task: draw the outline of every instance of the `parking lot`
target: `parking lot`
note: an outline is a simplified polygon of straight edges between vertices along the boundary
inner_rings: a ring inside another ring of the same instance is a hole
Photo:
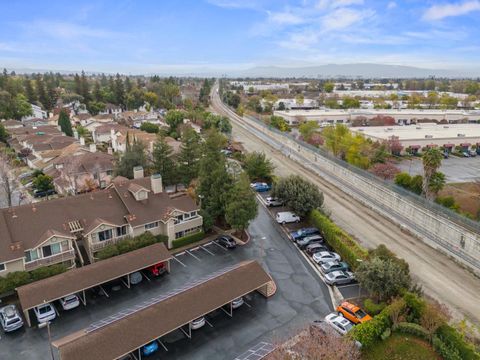
[[[250,259],[259,261],[266,271],[270,273],[277,285],[277,293],[268,300],[257,294],[246,297],[247,305],[236,309],[232,319],[220,310],[209,315],[207,319],[212,326],[207,325],[193,332],[192,339],[188,339],[181,331],[175,331],[161,339],[169,351],[162,349],[148,359],[233,359],[254,348],[261,342],[274,343],[284,338],[313,319],[321,319],[333,309],[328,290],[312,269],[300,255],[291,241],[287,239],[263,207],[259,207],[259,215],[252,223],[249,229],[252,239],[247,245],[228,251],[212,243],[177,255],[175,260],[171,260],[171,273],[150,281],[145,280],[129,289],[123,288],[118,291],[109,291],[110,299],[90,291],[87,294],[87,306],[64,312],[60,310],[60,315],[51,325],[52,339],[57,339],[88,326],[98,320],[133,306],[152,297],[180,287],[186,283],[209,274],[226,266]],[[17,354],[17,359],[46,359],[50,358],[47,329],[27,328],[14,333],[2,335],[0,346],[3,354]]]
[[[439,171],[445,174],[449,183],[468,182],[473,182],[480,179],[480,156],[464,158],[451,155],[448,159],[443,159]],[[423,175],[423,166],[421,158],[413,158],[410,160],[405,160],[397,165],[401,171],[406,172],[412,175]]]

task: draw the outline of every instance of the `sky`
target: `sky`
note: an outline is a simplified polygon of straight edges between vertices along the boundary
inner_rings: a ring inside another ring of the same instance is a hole
[[[478,58],[480,51],[480,0],[395,0],[391,1],[373,0],[132,0],[59,1],[27,0],[20,1],[0,0],[0,67],[19,69],[81,70],[112,73],[119,72],[128,74],[177,73],[241,70],[257,66],[272,66],[298,67],[336,63],[377,63],[415,66],[433,69],[480,69]]]

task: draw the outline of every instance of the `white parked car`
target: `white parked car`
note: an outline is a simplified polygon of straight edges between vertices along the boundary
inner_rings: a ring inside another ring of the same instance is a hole
[[[56,318],[56,310],[53,304],[49,303],[45,303],[34,308],[34,312],[36,316],[39,323],[44,323],[52,320]]]
[[[234,299],[232,302],[232,309],[236,309],[243,305],[244,304],[244,300],[243,297],[239,297],[241,298]]]
[[[341,261],[341,257],[337,254],[333,252],[327,251],[322,251],[315,253],[312,257],[315,262],[319,264],[320,264],[331,261]]]
[[[282,224],[297,222],[300,222],[300,217],[295,214],[292,212],[280,212],[276,214],[276,219],[277,223]]]
[[[267,197],[265,200],[267,206],[272,207],[283,206],[283,201],[280,199],[273,197]]]
[[[344,335],[353,328],[354,325],[348,320],[345,318],[336,314],[337,313],[331,313],[325,317],[325,321],[331,326],[338,332],[343,335]]]
[[[62,298],[59,300],[63,310],[70,310],[79,306],[80,304],[80,302],[78,297],[76,294],[72,294]]]
[[[206,322],[204,317],[202,317],[192,321],[191,324],[191,329],[194,330],[200,329],[200,328],[204,326]]]

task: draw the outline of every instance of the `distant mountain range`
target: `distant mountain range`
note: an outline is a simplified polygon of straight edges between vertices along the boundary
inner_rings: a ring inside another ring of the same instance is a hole
[[[474,69],[453,70],[441,69],[431,69],[409,66],[368,63],[352,63],[350,64],[330,64],[314,66],[298,67],[264,66],[253,67],[249,69],[224,71],[215,70],[205,67],[182,71],[161,71],[145,74],[148,75],[171,76],[196,77],[219,77],[224,76],[234,78],[247,77],[256,78],[260,77],[271,78],[285,78],[289,77],[302,78],[415,78],[426,78],[430,77],[445,78],[463,78],[480,77],[480,68]],[[51,71],[66,74],[79,73],[80,71],[36,69],[27,69],[8,69],[9,71],[14,70],[18,73],[42,73]],[[99,72],[91,71],[86,71],[87,75],[99,74]]]
[[[351,64],[332,64],[304,67],[283,67],[273,66],[255,67],[248,70],[233,72],[226,75],[230,77],[278,77],[282,78],[286,77],[309,78],[339,78],[343,77],[350,78],[360,77],[369,78],[425,78],[433,76],[438,77],[452,78],[480,76],[480,69],[469,71],[463,71],[440,69],[430,69],[408,66],[367,63],[353,63]]]

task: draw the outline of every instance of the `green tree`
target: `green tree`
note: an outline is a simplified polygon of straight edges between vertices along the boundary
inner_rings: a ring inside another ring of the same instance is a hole
[[[396,296],[409,289],[411,285],[411,279],[408,271],[407,271],[399,264],[391,260],[385,260],[379,257],[376,257],[368,261],[364,261],[356,268],[356,277],[361,287],[366,290],[378,301],[387,301]]]
[[[360,104],[359,100],[351,97],[347,97],[343,98],[343,108],[345,109],[360,108]]]
[[[29,103],[33,103],[37,101],[37,95],[34,88],[33,87],[32,82],[31,80],[27,78],[24,82],[26,96]]]
[[[254,192],[251,190],[248,177],[244,174],[242,174],[237,182],[234,184],[229,193],[225,213],[225,217],[228,224],[234,229],[241,233],[247,228],[251,220],[252,220],[256,217],[258,210],[258,205],[256,201]]]
[[[423,192],[426,198],[432,199],[435,194],[433,190],[437,189],[439,184],[440,184],[439,180],[441,180],[437,174],[434,184],[432,182],[432,189],[430,186],[432,179],[440,166],[443,158],[441,151],[436,148],[432,147],[423,152],[422,159],[424,172],[423,181]],[[443,185],[445,180],[443,176]]]
[[[304,95],[302,94],[298,94],[297,96],[296,94],[295,100],[298,105],[303,105],[304,103]]]
[[[123,155],[117,155],[115,162],[115,167],[114,172],[116,176],[122,176],[131,179],[133,178],[133,168],[137,166],[141,166],[145,169],[147,169],[147,159],[146,154],[145,147],[142,143],[136,142],[131,145],[127,145],[126,150]],[[128,139],[128,132],[127,137]]]
[[[432,176],[428,185],[430,194],[433,196],[431,197],[436,197],[441,190],[442,190],[446,183],[446,178],[444,174],[440,172],[435,172]]]
[[[209,224],[208,221],[214,221],[218,219],[223,219],[225,214],[228,195],[232,186],[233,180],[227,170],[225,157],[221,154],[220,150],[223,149],[226,143],[226,138],[217,131],[211,130],[207,135],[203,148],[203,156],[200,161],[199,168],[199,180],[198,193],[201,198],[202,209],[207,218],[206,228]]]
[[[283,117],[279,116],[272,115],[271,117],[270,115],[270,125],[275,128],[276,128],[283,132],[287,132],[290,131],[290,127],[286,121]]]
[[[299,126],[299,131],[305,141],[309,141],[314,133],[319,129],[319,126],[317,121],[307,121]]]
[[[323,193],[319,191],[317,186],[297,175],[290,175],[290,176],[282,178],[274,185],[273,196],[280,198],[285,202],[285,205],[292,209],[296,214],[302,217],[306,216],[312,209],[321,209],[324,201]]]
[[[329,93],[333,92],[334,88],[334,84],[330,82],[328,82],[324,84],[323,88],[325,92]]]
[[[117,73],[113,84],[113,90],[114,100],[117,105],[125,105],[125,93],[124,84],[120,74]]]
[[[73,132],[69,115],[66,109],[62,109],[59,114],[59,117],[58,124],[60,127],[62,132],[63,132],[68,136],[72,137],[73,136]]]
[[[170,129],[170,133],[176,133],[177,131],[178,126],[183,123],[184,118],[184,114],[182,111],[176,110],[170,110],[165,117],[165,122],[169,125]]]
[[[35,86],[37,93],[37,97],[38,99],[45,109],[47,109],[49,104],[49,100],[45,84],[40,74],[38,74],[35,80]]]
[[[248,176],[251,181],[260,180],[264,180],[270,182],[273,176],[274,166],[270,160],[266,157],[265,153],[261,152],[255,152],[247,154],[244,163],[244,169]]]
[[[90,101],[87,106],[88,111],[93,115],[97,115],[100,112],[105,110],[106,106],[106,104],[102,102],[94,101]]]
[[[7,131],[3,125],[4,124],[0,124],[0,141],[5,143],[9,135]]]
[[[322,132],[322,134],[325,139],[325,146],[336,156],[340,155],[342,148],[342,144],[344,143],[344,139],[350,135],[350,131],[344,124],[338,124],[334,126],[329,126],[325,128]]]
[[[35,189],[39,191],[46,191],[54,189],[53,181],[52,177],[47,175],[41,174],[34,178],[32,182]]]
[[[154,172],[161,174],[163,183],[166,185],[171,185],[176,183],[177,177],[177,172],[176,165],[172,157],[173,153],[173,149],[168,145],[163,136],[159,136],[159,137],[154,145],[153,154],[152,152],[153,168]]]
[[[180,149],[180,153],[178,157],[178,170],[179,176],[181,180],[184,184],[188,186],[193,179],[197,178],[199,170],[199,164],[201,152],[200,151],[200,136],[192,128],[188,128],[183,132],[181,140],[182,144]]]
[[[144,131],[148,133],[158,133],[160,130],[159,126],[150,122],[143,122],[140,127],[140,130]]]

